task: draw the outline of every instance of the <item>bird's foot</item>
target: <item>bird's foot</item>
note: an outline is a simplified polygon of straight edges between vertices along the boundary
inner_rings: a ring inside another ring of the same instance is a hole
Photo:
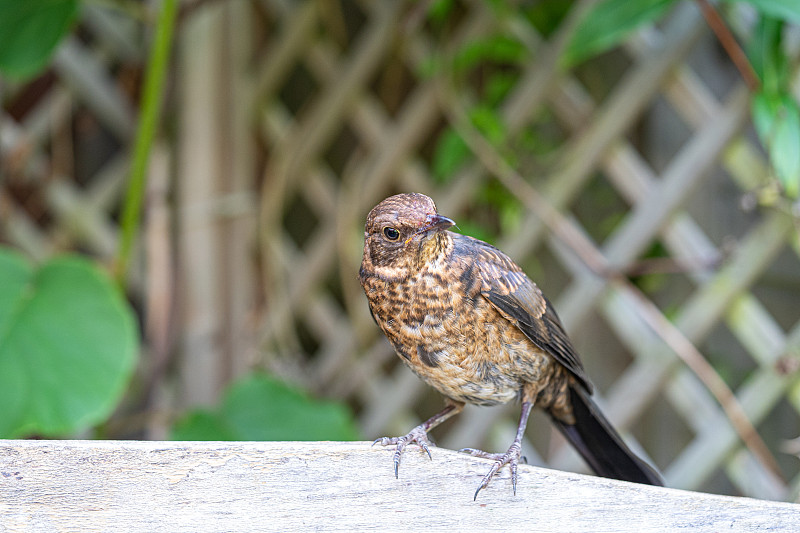
[[[431,460],[432,458],[429,448],[435,445],[429,438],[422,424],[411,430],[408,434],[398,437],[382,437],[377,439],[373,442],[373,446],[379,443],[381,446],[396,445],[395,452],[393,458],[395,475],[398,479],[398,474],[400,458],[407,445],[411,443],[415,443],[421,447],[428,455]]]
[[[521,450],[521,444],[515,441],[505,454],[494,453],[490,453],[471,448],[465,448],[458,451],[474,456],[494,460],[495,462],[489,471],[484,477],[474,495],[475,501],[479,492],[487,486],[496,472],[506,464],[510,465],[513,491],[516,495],[517,475],[517,469],[520,458]],[[526,462],[523,456],[523,462]]]

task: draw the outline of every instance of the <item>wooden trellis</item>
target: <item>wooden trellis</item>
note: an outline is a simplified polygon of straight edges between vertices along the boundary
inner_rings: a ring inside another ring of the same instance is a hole
[[[390,193],[413,190],[432,195],[441,212],[458,220],[468,216],[478,190],[496,176],[486,158],[474,157],[446,183],[436,182],[430,168],[431,145],[473,95],[473,88],[453,81],[446,67],[428,76],[420,73],[431,59],[447,53],[412,1],[292,2],[268,0],[257,2],[208,3],[183,17],[166,115],[177,119],[175,138],[165,134],[152,164],[154,180],[134,290],[151,314],[170,305],[153,297],[154,282],[175,283],[180,309],[173,351],[181,356],[178,377],[159,372],[155,406],[167,408],[213,402],[226,382],[258,363],[321,394],[344,399],[356,408],[364,438],[402,432],[435,409],[436,396],[398,362],[370,318],[356,279],[367,210]],[[800,486],[797,466],[779,452],[780,440],[797,436],[800,401],[795,361],[800,353],[800,304],[778,313],[756,291],[776,263],[787,264],[794,286],[787,289],[800,302],[797,227],[790,215],[771,207],[739,214],[723,240],[691,203],[732,181],[743,195],[766,183],[766,161],[749,133],[747,90],[739,80],[721,92],[693,65],[711,36],[694,4],[680,3],[662,25],[639,30],[618,53],[628,65],[600,100],[577,72],[563,71],[558,61],[571,24],[544,40],[535,30],[476,1],[459,3],[459,17],[449,30],[447,49],[501,32],[512,34],[527,45],[529,57],[499,111],[510,140],[519,137],[546,109],[562,132],[561,146],[541,174],[510,190],[525,209],[518,231],[504,235],[497,244],[523,265],[545,255],[562,280],[540,279],[591,370],[602,368],[589,333],[601,330],[633,358],[628,364],[614,362],[599,395],[611,419],[624,430],[636,428],[645,456],[677,430],[651,417],[657,403],[672,412],[686,438],[678,452],[651,452],[671,487],[725,490],[759,498],[796,500]],[[78,247],[108,261],[113,255],[117,229],[113,217],[123,190],[129,143],[135,126],[134,97],[122,90],[117,67],[141,62],[143,47],[134,29],[88,5],[80,25],[94,40],[68,39],[59,49],[52,68],[53,82],[19,118],[7,109],[0,120],[4,182],[0,183],[0,238],[41,259],[61,249]],[[668,315],[678,340],[707,356],[709,339],[722,330],[747,358],[748,374],[731,388],[755,429],[790,407],[792,419],[784,431],[764,436],[772,456],[778,456],[783,480],[745,446],[724,409],[651,321]],[[510,441],[516,415],[510,406],[500,409],[468,409],[448,429],[439,444],[449,447],[477,445],[504,450]],[[58,156],[71,141],[62,128],[88,116],[117,145],[96,168],[82,176],[60,173]],[[656,243],[679,266],[682,298],[646,299],[622,275],[637,265]],[[598,179],[629,207],[599,243],[575,206]],[[658,107],[668,110],[685,132],[675,150],[656,164],[636,132]],[[565,215],[561,223],[582,237],[612,276],[590,269],[571,247],[552,234],[533,208],[532,188]],[[523,451],[531,462],[577,471],[585,468],[567,446],[536,435]],[[167,352],[164,325],[149,328],[146,370],[163,369]],[[163,436],[163,427],[153,424],[152,436]],[[574,5],[572,18],[589,4]],[[380,89],[401,82],[403,90]],[[550,431],[537,422],[535,432]]]

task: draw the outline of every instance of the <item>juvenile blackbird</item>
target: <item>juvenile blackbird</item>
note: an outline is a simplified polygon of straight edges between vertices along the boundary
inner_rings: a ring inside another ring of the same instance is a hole
[[[430,454],[427,432],[462,410],[465,403],[490,406],[516,400],[523,402],[516,437],[506,453],[495,454],[467,448],[461,451],[496,461],[475,491],[475,498],[502,466],[509,464],[515,493],[522,438],[533,405],[546,411],[555,425],[599,476],[655,485],[664,484],[656,471],[631,452],[591,398],[592,385],[552,305],[518,265],[498,249],[480,240],[447,231],[455,222],[437,213],[434,202],[424,194],[410,193],[389,197],[372,209],[366,220],[364,253],[359,275],[373,317],[404,363],[421,378],[447,398],[445,408],[403,436],[375,440],[382,445],[395,445],[394,464],[397,477],[401,454],[407,445],[414,442]]]

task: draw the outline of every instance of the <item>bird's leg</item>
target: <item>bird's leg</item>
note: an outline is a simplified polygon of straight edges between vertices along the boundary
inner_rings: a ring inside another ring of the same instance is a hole
[[[492,459],[496,461],[490,470],[484,477],[474,496],[475,501],[479,492],[486,487],[496,472],[505,465],[509,463],[511,471],[513,492],[516,494],[517,477],[517,469],[521,451],[521,441],[523,437],[529,416],[533,406],[533,402],[529,401],[523,401],[516,437],[506,453],[500,454],[488,453],[480,450],[469,448],[465,448],[459,451],[478,457]]]
[[[428,438],[427,432],[434,428],[449,418],[461,412],[464,406],[464,402],[457,402],[450,400],[445,408],[421,424],[412,429],[408,434],[398,437],[384,437],[376,439],[373,443],[373,446],[379,443],[383,446],[392,445],[396,445],[395,453],[393,459],[396,479],[398,476],[400,458],[407,444],[412,443],[417,443],[428,455],[432,459],[429,447],[434,445]]]

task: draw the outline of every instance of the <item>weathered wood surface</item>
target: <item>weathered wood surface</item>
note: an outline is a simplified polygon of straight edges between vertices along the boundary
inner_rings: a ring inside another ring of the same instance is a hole
[[[507,469],[473,503],[472,494],[490,462],[434,447],[432,462],[417,449],[410,449],[401,463],[399,480],[394,478],[390,450],[360,442],[270,442],[250,443],[190,442],[26,441],[0,441],[0,532],[37,531],[311,531],[315,530],[452,531],[518,530],[535,531],[762,531],[800,531],[800,505],[650,487],[521,465],[517,496],[513,496]]]

